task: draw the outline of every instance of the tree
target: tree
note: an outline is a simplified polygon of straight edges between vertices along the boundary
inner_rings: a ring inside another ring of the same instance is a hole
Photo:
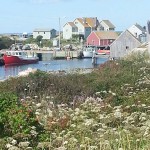
[[[13,40],[9,39],[11,38],[5,37],[1,37],[0,40],[0,49],[7,49],[14,43]]]
[[[39,43],[41,40],[42,42],[43,36],[40,35],[36,37],[36,41]]]

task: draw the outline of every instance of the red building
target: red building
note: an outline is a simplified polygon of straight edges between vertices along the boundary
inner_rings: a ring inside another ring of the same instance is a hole
[[[93,31],[87,38],[86,44],[89,45],[98,46],[96,47],[101,47],[103,49],[109,47],[109,46],[118,36],[118,34],[116,32],[112,31]]]

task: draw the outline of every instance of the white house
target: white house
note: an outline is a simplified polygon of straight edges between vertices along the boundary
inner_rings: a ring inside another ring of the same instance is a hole
[[[54,29],[35,29],[33,32],[33,38],[35,38],[40,35],[41,37],[42,35],[43,39],[49,39],[57,37],[56,36],[56,30]]]
[[[103,20],[101,21],[100,22],[98,28],[98,30],[110,31],[114,31],[115,30],[115,26],[108,20]]]
[[[63,28],[63,39],[71,39],[72,37],[72,35],[74,35],[78,34],[78,29],[76,25],[72,22],[69,22],[65,24]]]
[[[146,42],[146,28],[143,27],[136,23],[137,24],[135,24],[128,28],[128,32],[129,31],[137,38],[142,42]]]
[[[96,17],[91,18],[93,17],[90,18],[76,18],[73,22],[69,22],[64,25],[63,28],[63,39],[71,39],[72,37],[72,35],[79,35],[79,38],[83,37],[81,38],[86,39],[90,33],[94,30],[96,30],[99,23]]]

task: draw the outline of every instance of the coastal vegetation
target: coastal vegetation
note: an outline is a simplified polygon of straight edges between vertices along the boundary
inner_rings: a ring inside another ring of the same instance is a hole
[[[18,150],[29,149],[61,150],[133,150],[150,150],[150,91],[150,65],[149,61],[150,57],[147,53],[138,53],[130,55],[126,58],[118,60],[110,60],[99,66],[90,73],[80,73],[83,71],[77,68],[76,72],[65,73],[65,71],[61,71],[57,73],[38,71],[28,76],[22,77],[10,78],[0,83],[0,149],[14,149]]]
[[[37,44],[40,48],[45,47],[53,47],[53,40],[55,39],[42,39],[44,38],[40,35],[38,36],[36,36],[38,37],[34,39],[33,36],[30,36],[24,40],[19,39],[19,37],[17,36],[4,36],[0,37],[0,50],[2,49],[6,49],[10,48],[11,45],[17,43],[22,43],[23,45],[28,44]],[[69,40],[65,40],[61,38],[61,46],[68,45],[68,44],[72,44],[76,46],[80,44],[81,44],[79,40],[79,38],[76,34],[74,37],[73,35],[73,38]]]
[[[7,37],[0,37],[0,51],[2,49],[6,49],[10,47],[13,43],[14,41],[11,39]]]

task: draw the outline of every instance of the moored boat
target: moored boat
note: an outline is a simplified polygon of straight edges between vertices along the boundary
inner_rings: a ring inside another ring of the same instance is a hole
[[[11,51],[6,51],[6,52],[3,56],[4,64],[7,65],[20,65],[29,64],[36,63],[40,60],[39,59],[36,55],[37,54],[33,53],[29,55],[27,52],[19,50],[15,51],[9,50]]]
[[[102,50],[100,49],[96,52],[100,55],[110,55],[110,50]]]
[[[87,46],[83,48],[83,57],[86,58],[92,58],[93,56],[93,55],[97,54],[97,49],[95,48],[97,47]]]

